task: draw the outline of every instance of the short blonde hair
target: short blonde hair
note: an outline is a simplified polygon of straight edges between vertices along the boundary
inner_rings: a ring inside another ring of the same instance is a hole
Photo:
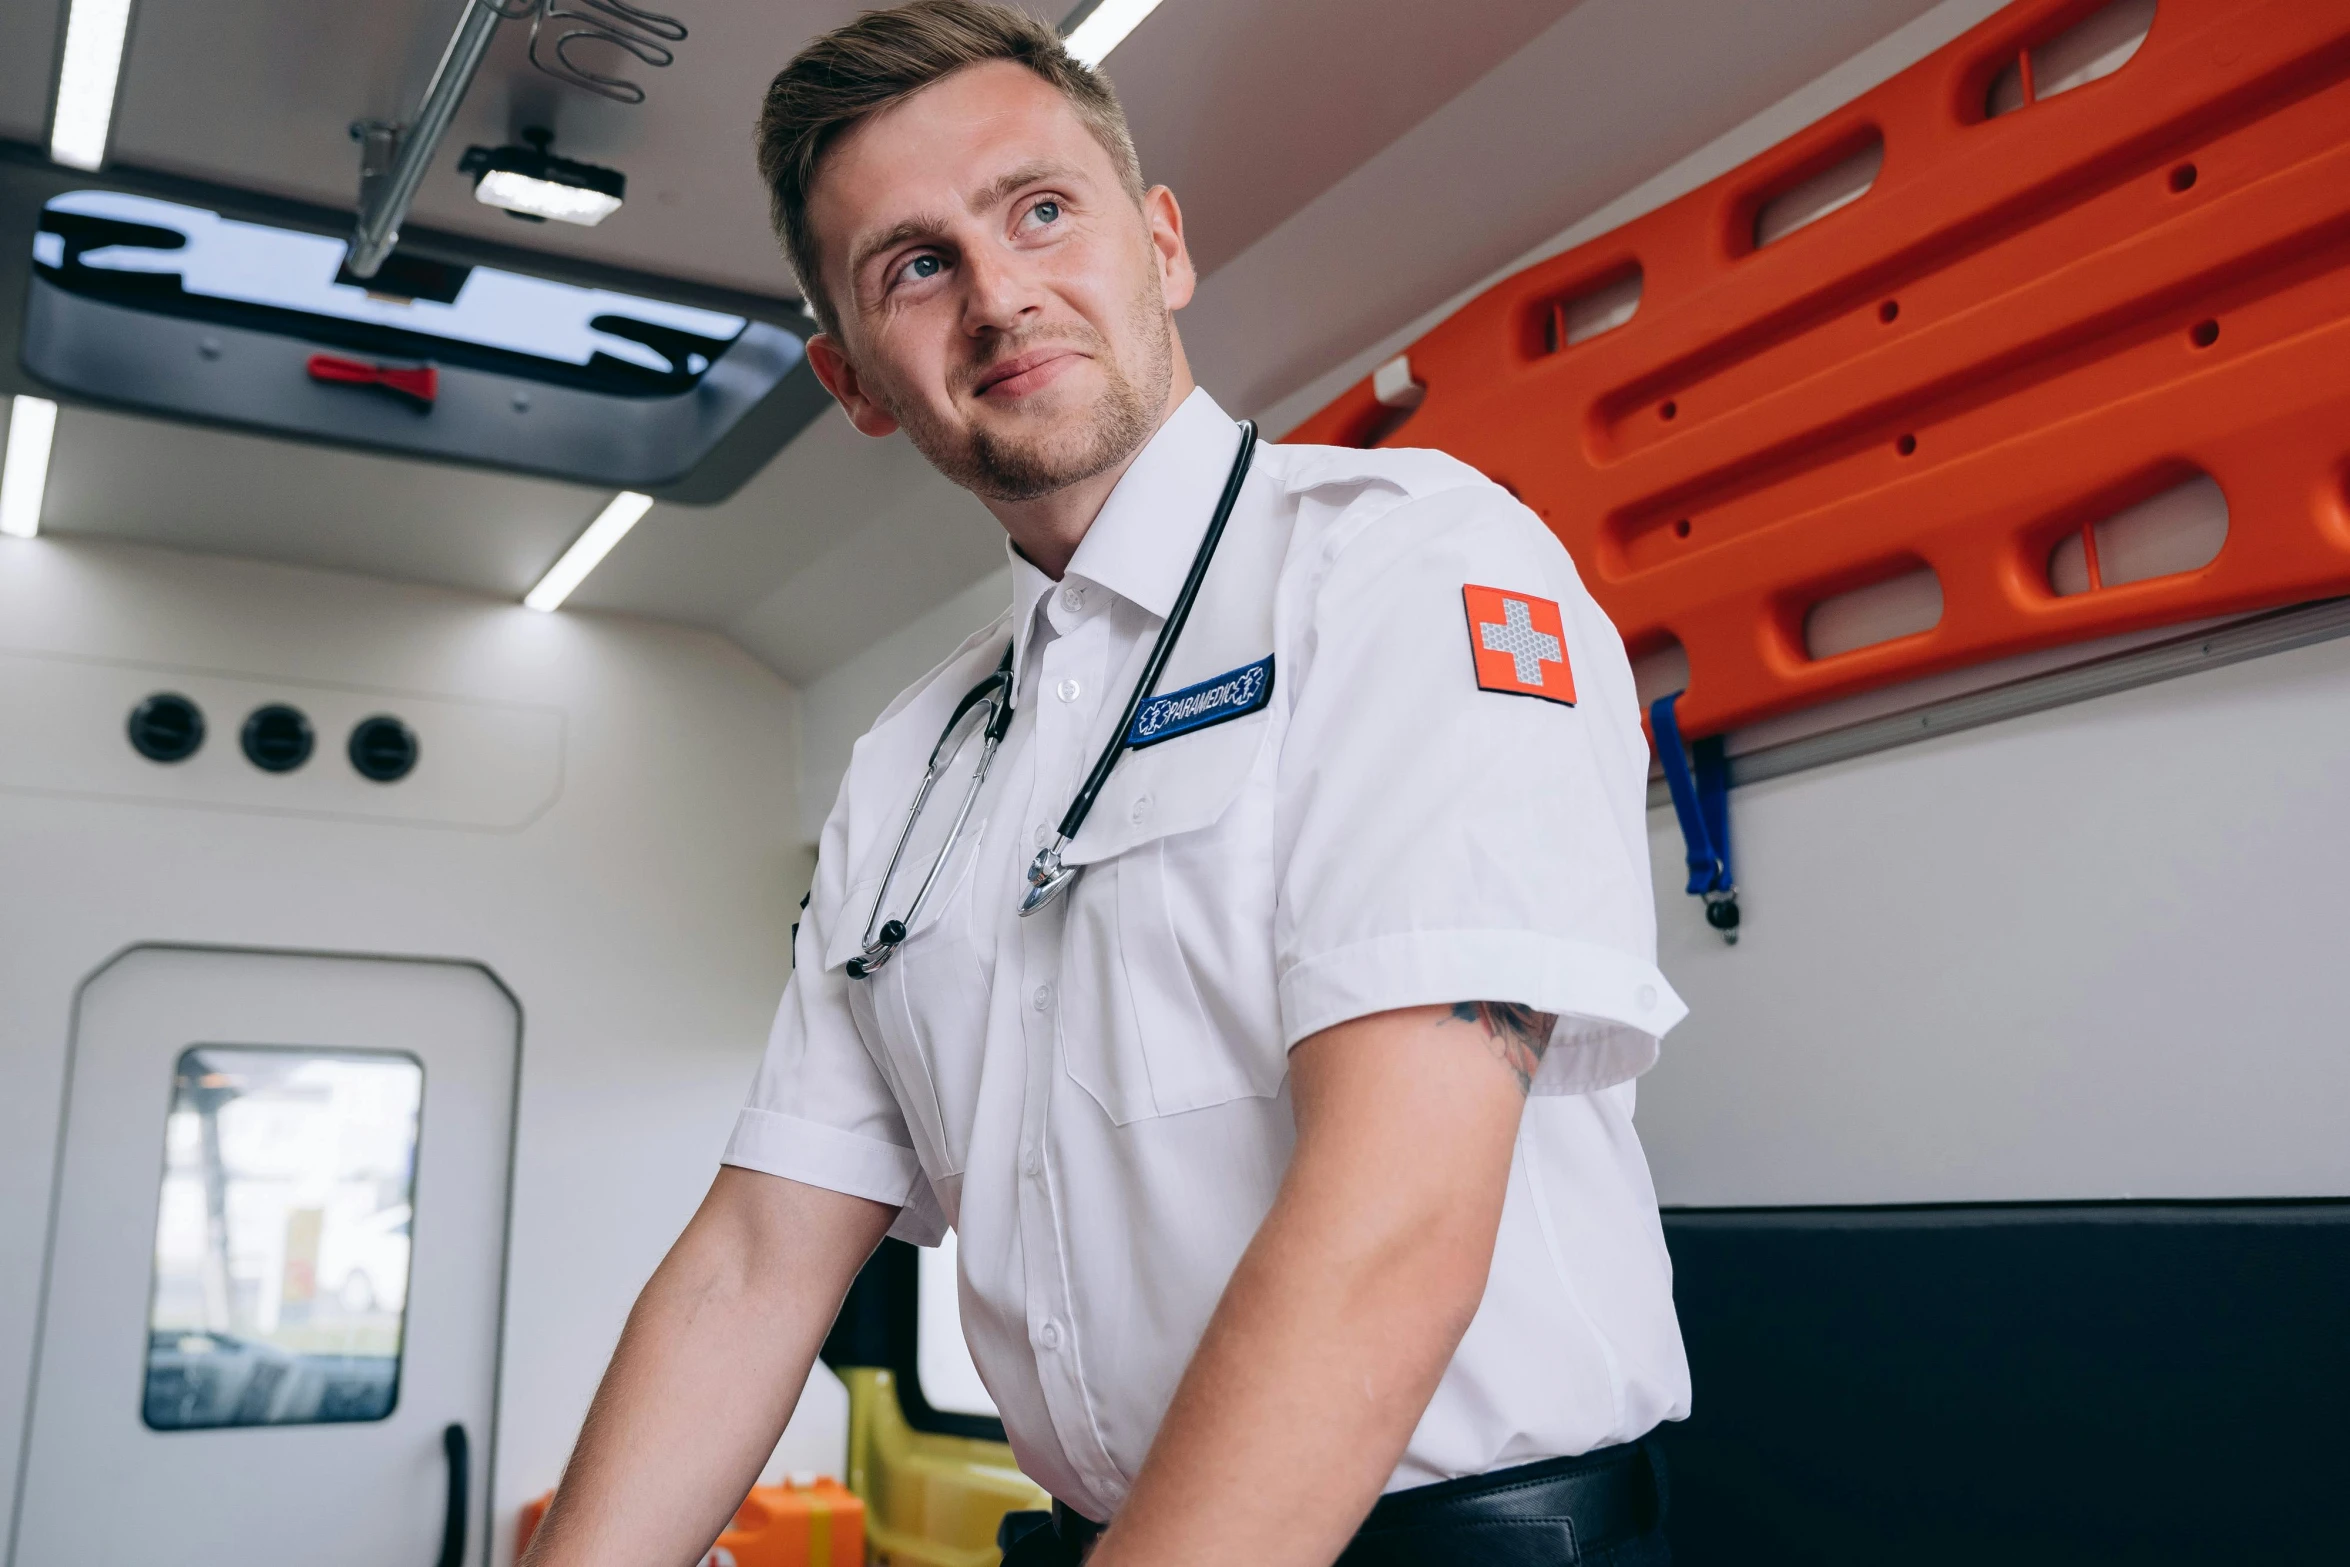
[[[838,333],[838,316],[823,290],[817,241],[808,220],[808,196],[825,154],[841,136],[868,116],[967,66],[999,60],[1023,65],[1057,89],[1109,155],[1131,197],[1139,202],[1144,192],[1139,162],[1121,105],[1107,77],[1070,57],[1056,32],[1022,10],[975,0],[915,0],[889,9],[870,11],[807,45],[773,78],[756,125],[758,166],[770,193],[772,223],[806,299],[825,330]]]

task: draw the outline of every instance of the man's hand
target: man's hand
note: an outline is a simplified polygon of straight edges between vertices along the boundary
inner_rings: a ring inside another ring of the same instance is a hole
[[[637,1300],[550,1510],[518,1567],[652,1567],[695,1562],[732,1516],[776,1445],[848,1286],[896,1216],[887,1205],[735,1167],[722,1167],[703,1204]]]
[[[1188,1368],[1127,1504],[1091,1559],[1092,1567],[1171,1567],[1240,1560],[1269,1567],[1320,1567],[1334,1560],[1381,1491],[1484,1295],[1525,1096],[1555,1019],[1508,1003],[1471,1002],[1380,1014],[1339,1025],[1302,1041],[1291,1053],[1291,1088],[1299,1138],[1275,1204],[1235,1272]]]

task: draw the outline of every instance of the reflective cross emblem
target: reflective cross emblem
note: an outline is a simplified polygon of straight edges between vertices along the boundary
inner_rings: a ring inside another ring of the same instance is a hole
[[[1542,685],[1541,663],[1563,661],[1560,638],[1533,629],[1530,606],[1520,599],[1504,599],[1504,624],[1480,623],[1479,630],[1482,647],[1487,651],[1504,653],[1512,657],[1516,679],[1523,684]]]
[[[1567,656],[1560,609],[1556,602],[1506,590],[1465,584],[1463,591],[1479,688],[1539,697],[1571,705],[1576,701],[1572,672]]]

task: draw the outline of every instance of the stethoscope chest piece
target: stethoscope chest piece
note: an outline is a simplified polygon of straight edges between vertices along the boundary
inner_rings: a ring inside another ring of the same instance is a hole
[[[1065,865],[1061,862],[1060,844],[1056,842],[1039,851],[1027,873],[1028,886],[1017,909],[1021,917],[1031,916],[1051,904],[1077,876],[1083,867]]]

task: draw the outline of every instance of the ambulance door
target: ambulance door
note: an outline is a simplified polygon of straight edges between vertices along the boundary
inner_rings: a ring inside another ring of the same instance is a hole
[[[450,1567],[483,1562],[519,1024],[514,1002],[482,968],[461,964],[143,946],[107,964],[83,986],[74,1024],[57,1193],[12,1567],[334,1563],[338,1567]]]

